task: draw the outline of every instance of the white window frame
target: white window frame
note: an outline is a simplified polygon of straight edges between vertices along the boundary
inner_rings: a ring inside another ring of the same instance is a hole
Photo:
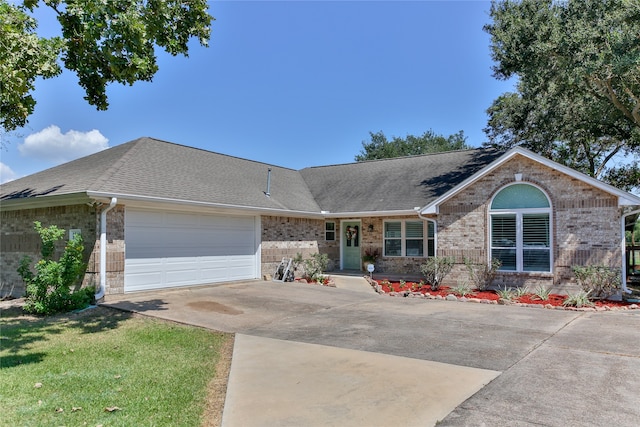
[[[489,233],[488,237],[489,255],[488,263],[490,265],[494,249],[501,249],[501,247],[493,247],[493,216],[498,216],[515,215],[516,219],[516,245],[514,249],[516,250],[516,270],[507,270],[499,269],[500,272],[510,273],[552,273],[554,264],[553,253],[553,220],[551,200],[546,192],[538,186],[530,183],[516,182],[503,187],[496,192],[489,204],[489,210],[488,227]],[[549,254],[549,271],[541,270],[537,271],[533,270],[524,270],[524,237],[523,216],[528,214],[547,214],[549,219],[549,248],[545,248]],[[524,184],[529,185],[541,191],[546,197],[550,207],[542,208],[527,208],[505,209],[491,209],[495,197],[504,189],[515,184]]]
[[[394,258],[400,258],[404,257],[413,258],[425,258],[435,256],[437,239],[437,229],[435,220],[409,219],[389,219],[383,221],[382,239],[383,257]],[[406,225],[407,222],[420,222],[423,226],[423,235],[422,239],[423,243],[423,255],[407,255],[407,251],[406,244],[407,240],[418,240],[414,238],[407,238],[406,233],[407,228]],[[401,240],[401,255],[388,255],[386,252],[386,240],[397,240]],[[401,223],[401,236],[397,237],[387,238],[385,235],[387,223]],[[428,234],[429,229],[428,224],[433,224],[433,236],[431,239]],[[429,254],[429,241],[433,241],[433,254]]]

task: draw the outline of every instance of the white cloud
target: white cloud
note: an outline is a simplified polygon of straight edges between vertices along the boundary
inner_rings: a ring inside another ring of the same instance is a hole
[[[0,161],[0,183],[3,183],[8,182],[14,180],[18,177],[16,173],[8,166]]]
[[[109,148],[108,139],[97,130],[93,130],[86,132],[71,130],[63,134],[58,126],[52,125],[40,131],[32,134],[25,138],[24,143],[18,146],[19,152],[23,155],[30,158],[48,161],[57,164],[62,163],[88,155]]]

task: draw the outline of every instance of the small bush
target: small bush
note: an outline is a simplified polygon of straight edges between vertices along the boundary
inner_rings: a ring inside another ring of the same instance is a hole
[[[472,293],[472,287],[467,283],[469,282],[463,282],[459,281],[456,286],[451,289],[452,292],[456,295],[463,297]]]
[[[589,299],[590,295],[590,292],[580,291],[574,294],[569,294],[563,302],[563,306],[571,306],[580,308],[581,307],[593,307],[594,303]]]
[[[33,226],[40,236],[42,244],[41,249],[42,258],[34,265],[35,275],[30,267],[32,259],[26,255],[21,261],[18,272],[26,284],[26,295],[24,309],[27,313],[46,315],[87,307],[92,301],[94,290],[90,287],[73,292],[71,289],[81,278],[85,270],[83,255],[84,248],[82,238],[79,234],[68,242],[59,262],[52,259],[57,241],[63,238],[65,231],[54,225],[49,227],[43,228],[40,222],[36,221]]]
[[[544,301],[548,300],[550,296],[550,290],[548,289],[543,285],[539,285],[533,292],[536,298],[541,300]]]
[[[329,261],[328,254],[313,253],[310,258],[302,260],[305,277],[309,280],[313,282],[321,282],[323,279],[323,273],[327,268]]]
[[[426,282],[430,284],[433,291],[437,291],[440,287],[443,280],[449,273],[453,267],[454,259],[449,257],[432,257],[427,260],[427,262],[421,266],[421,273],[425,276]]]
[[[506,284],[504,288],[496,290],[496,292],[500,298],[501,299],[508,301],[510,301],[514,299],[516,295],[516,293],[513,289],[509,288],[506,287]]]
[[[621,287],[621,275],[619,269],[598,265],[590,266],[573,266],[572,269],[578,284],[584,292],[588,293],[593,298],[606,298],[614,294]]]
[[[516,298],[520,298],[528,294],[529,292],[529,290],[527,286],[522,286],[524,287],[518,287],[513,290],[515,291],[513,291]]]
[[[493,257],[489,265],[484,263],[477,264],[473,264],[469,258],[464,258],[464,263],[468,273],[470,283],[479,291],[483,291],[489,288],[493,282],[496,276],[496,274],[501,265],[501,261]]]

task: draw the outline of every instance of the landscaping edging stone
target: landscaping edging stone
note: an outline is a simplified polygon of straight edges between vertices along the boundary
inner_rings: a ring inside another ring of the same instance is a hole
[[[384,292],[379,284],[368,276],[363,276],[378,294],[393,297],[401,297],[434,300],[465,302],[485,304],[504,305],[508,305],[521,307],[534,308],[588,312],[624,311],[640,309],[639,304],[633,304],[626,306],[621,306],[583,307],[555,306],[548,304],[530,304],[510,301],[503,299],[493,300],[464,297],[459,297],[453,294],[449,294],[445,296],[437,295],[433,295],[426,293],[408,291],[398,292]]]

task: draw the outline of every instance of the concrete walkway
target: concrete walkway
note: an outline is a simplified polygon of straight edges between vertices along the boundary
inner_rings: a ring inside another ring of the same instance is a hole
[[[336,288],[343,289],[347,289],[352,291],[361,292],[372,294],[377,294],[373,288],[369,283],[363,276],[353,275],[349,275],[331,274],[330,277],[334,281]]]
[[[596,313],[390,297],[362,291],[294,283],[255,281],[186,289],[129,294],[110,299],[105,305],[152,316],[237,334],[223,419],[223,426],[430,426],[440,419],[439,426],[539,426],[554,427],[577,426],[637,426],[640,418],[640,348],[637,344],[640,327],[640,311]]]
[[[433,426],[464,401],[497,376],[499,372],[381,354],[238,334],[236,338],[222,424],[227,427],[292,426]]]

